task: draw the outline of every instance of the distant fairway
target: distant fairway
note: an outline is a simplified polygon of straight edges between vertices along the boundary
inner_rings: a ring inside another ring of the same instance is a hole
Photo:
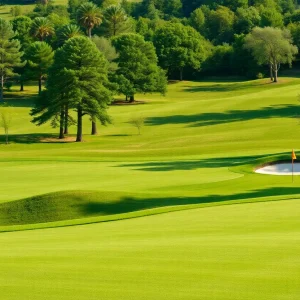
[[[56,139],[57,131],[48,125],[40,127],[33,125],[28,114],[37,90],[35,82],[25,87],[25,92],[20,93],[17,86],[6,96],[14,114],[9,145],[4,145],[4,136],[0,135],[0,231],[21,230],[14,232],[0,232],[1,299],[50,299],[180,299],[235,300],[298,299],[300,295],[299,281],[300,197],[299,177],[292,183],[291,178],[256,174],[252,171],[256,166],[277,159],[289,159],[291,149],[300,149],[299,109],[297,98],[300,88],[300,79],[285,77],[277,85],[268,83],[267,79],[247,82],[218,80],[198,82],[171,83],[166,98],[159,95],[137,95],[143,105],[111,106],[109,111],[114,123],[107,127],[99,127],[99,136],[90,136],[90,121],[86,117],[84,125],[84,143],[73,143],[76,127],[72,127],[69,139],[62,143]],[[134,116],[144,116],[146,121],[141,135],[127,122]],[[58,226],[40,230],[22,230]],[[89,225],[67,227],[84,223]]]

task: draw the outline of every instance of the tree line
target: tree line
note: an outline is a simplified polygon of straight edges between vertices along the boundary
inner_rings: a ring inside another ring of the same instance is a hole
[[[1,57],[0,66],[1,88],[0,101],[3,101],[3,93],[5,86],[9,86],[11,80],[18,80],[21,92],[28,80],[37,80],[39,95],[32,113],[33,120],[38,126],[49,121],[54,126],[59,127],[59,137],[63,138],[71,124],[77,124],[77,141],[82,141],[82,117],[87,114],[91,121],[91,134],[97,134],[97,120],[104,125],[112,122],[106,110],[116,94],[123,94],[127,100],[133,102],[137,93],[166,92],[167,79],[182,79],[198,78],[204,74],[221,75],[245,75],[251,77],[262,77],[264,73],[269,73],[271,80],[277,82],[278,72],[282,64],[290,65],[297,56],[300,31],[300,11],[296,2],[287,0],[219,0],[215,1],[199,0],[190,1],[180,0],[144,0],[140,2],[109,0],[68,0],[68,6],[56,5],[50,0],[41,0],[30,14],[14,17],[10,22],[0,19],[0,49]],[[71,111],[76,111],[76,120],[72,116]]]

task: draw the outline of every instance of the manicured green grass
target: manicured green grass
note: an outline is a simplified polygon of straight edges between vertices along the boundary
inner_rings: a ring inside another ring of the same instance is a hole
[[[213,207],[122,221],[71,227],[0,234],[1,298],[8,300],[30,299],[35,300],[45,299],[49,300],[68,299],[89,300],[104,299],[116,300],[123,299],[175,299],[199,299],[208,300],[241,299],[249,300],[258,299],[298,299],[300,295],[299,259],[300,243],[300,201],[286,201]]]
[[[254,167],[265,162],[290,157],[291,149],[300,149],[297,95],[300,87],[300,79],[285,77],[276,85],[263,80],[245,82],[216,80],[212,81],[172,83],[165,98],[159,95],[137,95],[143,105],[110,106],[109,111],[114,123],[107,127],[99,127],[99,136],[90,136],[90,121],[86,117],[84,125],[84,143],[74,143],[76,129],[72,126],[70,135],[64,143],[56,140],[57,130],[47,125],[38,128],[30,122],[29,112],[37,90],[36,84],[27,85],[23,94],[16,87],[5,95],[13,115],[9,146],[4,144],[4,137],[0,136],[0,231],[20,230],[22,231],[0,234],[1,296],[5,299],[29,298],[34,299],[210,299],[298,299],[299,295],[299,200],[300,196],[299,177],[293,184],[290,177],[260,175],[253,172]],[[143,116],[147,119],[140,135],[128,122],[133,116]],[[89,224],[84,226],[61,227],[85,223]],[[60,226],[41,230],[21,230]]]

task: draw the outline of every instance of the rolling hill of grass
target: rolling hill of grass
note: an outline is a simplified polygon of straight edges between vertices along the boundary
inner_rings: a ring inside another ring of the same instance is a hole
[[[72,126],[69,137],[62,141],[57,140],[57,130],[47,125],[38,127],[31,123],[30,110],[37,92],[37,83],[29,83],[21,94],[16,87],[5,95],[12,117],[12,125],[9,131],[9,145],[5,145],[4,135],[0,135],[0,267],[0,299],[11,300],[27,299],[34,300],[138,299],[265,300],[300,299],[300,266],[299,255],[300,241],[300,197],[299,176],[293,181],[287,176],[271,176],[256,174],[252,171],[258,165],[271,161],[290,158],[291,149],[300,150],[299,104],[297,100],[300,88],[300,78],[282,77],[278,84],[271,84],[267,79],[251,81],[209,79],[198,82],[172,82],[167,95],[138,95],[139,105],[112,105],[109,110],[114,123],[107,127],[99,127],[99,136],[90,136],[90,119],[84,119],[84,143],[74,143],[76,129]],[[141,135],[128,123],[132,117],[145,117],[145,123]],[[0,17],[9,18],[11,5],[0,6]],[[24,13],[33,9],[32,5],[22,6]],[[66,4],[67,0],[56,0],[55,4]]]
[[[298,299],[300,295],[299,285],[300,217],[300,202],[297,200],[212,207],[121,221],[70,227],[8,233],[0,233],[1,298],[9,300],[30,299],[34,300],[85,299],[95,300],[101,298],[113,300],[122,299],[172,299],[176,300],[187,299],[215,300],[234,299],[252,300],[257,299]]]
[[[6,96],[13,118],[8,145],[4,145],[4,137],[0,135],[0,231],[18,231],[0,233],[1,298],[11,300],[22,298],[50,300],[64,299],[200,299],[214,300],[233,299],[296,299],[300,296],[299,283],[299,206],[300,192],[298,176],[294,182],[287,176],[271,176],[255,174],[253,168],[267,161],[290,158],[291,149],[300,149],[297,95],[300,88],[300,78],[282,77],[279,84],[269,84],[268,80],[242,81],[207,80],[202,82],[177,82],[170,85],[166,98],[159,95],[138,95],[139,105],[112,105],[109,110],[114,123],[107,127],[100,127],[98,136],[90,136],[90,122],[87,117],[84,122],[84,143],[74,143],[76,129],[72,126],[70,136],[64,141],[57,140],[57,130],[48,125],[37,127],[31,123],[29,114],[37,89],[37,84],[29,84],[21,94],[16,86]],[[134,116],[142,116],[146,119],[141,135],[127,122]],[[80,224],[85,226],[63,227]]]

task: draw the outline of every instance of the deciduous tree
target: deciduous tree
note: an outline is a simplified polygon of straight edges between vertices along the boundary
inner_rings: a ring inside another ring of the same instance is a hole
[[[170,74],[175,71],[179,72],[181,81],[183,78],[184,69],[191,69],[199,72],[202,63],[208,55],[210,49],[210,45],[196,30],[191,27],[182,25],[182,24],[169,22],[160,27],[155,31],[153,40],[159,60],[159,65]]]
[[[278,81],[278,72],[280,68],[280,64],[285,63],[291,65],[295,57],[298,52],[298,48],[292,44],[291,33],[287,29],[282,30],[278,28],[267,27],[263,28],[256,27],[245,39],[245,47],[250,50],[255,58],[259,64],[265,64],[270,66],[270,76],[273,81],[276,82]]]

